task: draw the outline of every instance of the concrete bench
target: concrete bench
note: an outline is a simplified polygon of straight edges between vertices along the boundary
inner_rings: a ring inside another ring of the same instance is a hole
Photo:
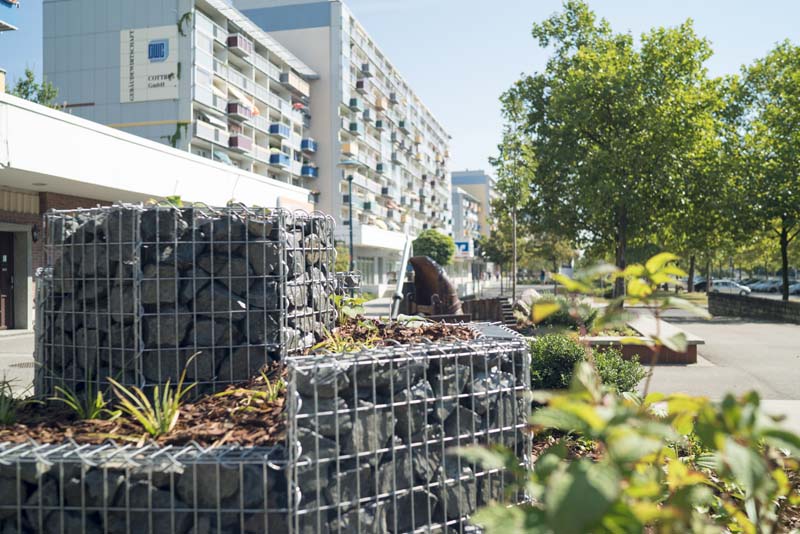
[[[636,317],[626,324],[644,336],[640,339],[658,336],[663,339],[668,339],[682,333],[687,339],[687,348],[685,352],[676,352],[665,347],[661,347],[657,364],[688,364],[697,363],[697,346],[706,343],[703,339],[661,319],[658,323],[653,316],[642,315]],[[652,363],[653,357],[653,351],[649,347],[641,345],[623,345],[619,336],[600,336],[590,338],[590,345],[601,350],[605,348],[616,348],[622,352],[624,358],[631,359],[634,355],[638,356],[641,363],[646,365]]]

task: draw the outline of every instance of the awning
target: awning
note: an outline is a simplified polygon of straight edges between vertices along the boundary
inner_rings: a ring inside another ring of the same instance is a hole
[[[241,103],[246,105],[250,105],[249,103],[250,101],[247,96],[238,89],[231,84],[228,87],[228,91],[231,96],[235,99]]]
[[[213,125],[226,131],[228,130],[228,123],[212,115],[202,112],[197,113],[203,121]]]
[[[376,218],[374,222],[374,225],[384,230],[388,230],[389,229],[386,223],[383,219],[377,218]]]

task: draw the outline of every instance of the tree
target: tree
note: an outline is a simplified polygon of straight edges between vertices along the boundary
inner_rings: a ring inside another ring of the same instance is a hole
[[[45,81],[40,84],[36,82],[34,72],[26,67],[24,77],[18,79],[12,88],[7,89],[8,93],[21,98],[49,107],[53,107],[59,91],[49,82]]]
[[[455,244],[452,237],[445,235],[434,229],[423,230],[413,242],[413,246],[414,254],[418,256],[428,256],[443,267],[452,263],[453,258],[455,251]]]
[[[673,29],[657,28],[641,36],[638,47],[631,34],[615,34],[606,20],[598,20],[583,0],[566,0],[563,12],[533,26],[533,35],[540,45],[554,50],[543,72],[523,77],[501,97],[508,128],[523,138],[536,160],[530,189],[533,200],[527,204],[542,228],[578,244],[613,254],[617,267],[625,268],[629,241],[659,228],[659,214],[682,196],[685,184],[683,170],[713,121],[712,113],[719,101],[703,64],[712,55],[708,42],[696,36],[690,20]],[[614,290],[618,296],[625,290],[620,280]]]
[[[744,70],[743,76],[741,121],[744,176],[748,200],[763,227],[770,230],[780,247],[783,301],[789,299],[789,248],[800,232],[800,82],[800,48],[785,41],[776,46],[768,55]]]
[[[350,269],[350,256],[348,247],[342,242],[337,242],[335,247],[336,253],[336,258],[335,262],[334,267],[335,272],[348,272]]]

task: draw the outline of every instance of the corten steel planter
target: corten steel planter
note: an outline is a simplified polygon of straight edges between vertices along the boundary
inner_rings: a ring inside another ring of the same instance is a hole
[[[490,500],[512,503],[525,497],[506,493],[507,475],[503,469],[485,469],[451,453],[455,446],[502,444],[514,450],[526,468],[530,467],[531,442],[526,423],[530,414],[529,352],[525,341],[511,336],[501,339],[487,337],[468,342],[442,342],[392,347],[349,354],[287,358],[288,399],[286,440],[273,447],[178,447],[60,444],[0,444],[0,532],[41,533],[154,533],[158,532],[329,533],[471,532],[467,517]]]

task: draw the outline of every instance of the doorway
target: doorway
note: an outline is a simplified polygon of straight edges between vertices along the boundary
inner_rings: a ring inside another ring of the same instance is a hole
[[[0,232],[0,330],[13,329],[15,312],[14,301],[14,244],[15,246],[14,234],[10,232]]]

